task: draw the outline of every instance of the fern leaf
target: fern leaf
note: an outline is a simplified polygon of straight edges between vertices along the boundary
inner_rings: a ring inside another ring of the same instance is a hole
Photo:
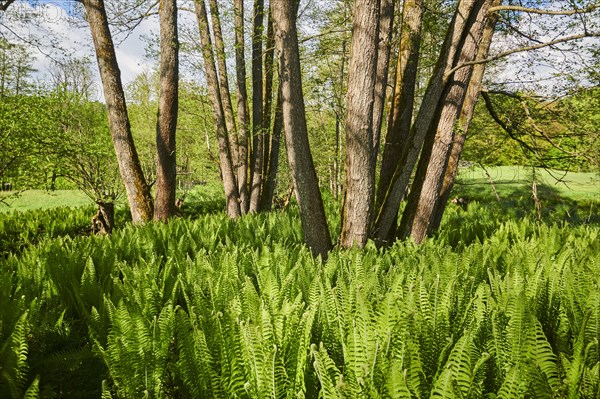
[[[314,366],[321,385],[321,389],[320,396],[324,399],[341,399],[342,397],[338,390],[338,384],[342,384],[342,374],[331,359],[325,348],[324,348],[322,343],[319,348],[313,344],[311,347],[311,353],[314,359]]]
[[[390,368],[389,374],[387,377],[386,389],[388,397],[396,399],[411,399],[412,397],[411,392],[407,385],[406,380],[406,372],[402,368],[401,362],[398,360],[394,360]]]
[[[26,391],[23,397],[23,399],[38,399],[39,397],[39,384],[40,378],[38,375]]]
[[[557,389],[560,384],[559,372],[557,365],[557,359],[550,346],[543,331],[542,326],[538,320],[534,318],[532,330],[533,335],[530,344],[529,356],[544,374],[550,387]]]
[[[28,369],[27,359],[28,355],[28,347],[27,336],[29,332],[28,312],[24,312],[20,317],[16,323],[11,334],[0,348],[0,386],[5,385],[10,393],[11,397],[16,398],[21,395]]]
[[[570,367],[567,371],[568,397],[570,399],[579,399],[580,395],[579,389],[581,384],[585,366],[585,354],[584,341],[586,325],[591,315],[591,311],[587,313],[579,330],[579,334],[575,341],[573,349],[573,357],[570,363]]]
[[[471,355],[473,343],[471,335],[467,333],[460,338],[453,348],[449,356],[448,360],[441,373],[435,382],[432,393],[432,397],[437,398],[452,397],[456,396],[454,392],[457,390],[461,393],[458,397],[465,397],[471,388],[472,380]]]
[[[506,375],[503,383],[498,392],[497,399],[512,399],[523,398],[528,389],[528,381],[522,377],[526,376],[525,371],[520,368],[519,365],[516,365],[511,368]]]

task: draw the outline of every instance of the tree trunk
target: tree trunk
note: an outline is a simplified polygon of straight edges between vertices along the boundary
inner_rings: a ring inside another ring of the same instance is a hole
[[[153,211],[152,200],[149,188],[144,178],[131,133],[125,98],[118,65],[103,0],[82,0],[84,5],[94,44],[108,113],[109,125],[121,176],[124,183],[131,212],[133,223],[141,223],[151,220]]]
[[[254,0],[254,16],[252,42],[252,83],[253,89],[252,96],[253,116],[252,114],[253,134],[252,171],[252,178],[250,190],[250,212],[258,212],[260,205],[260,198],[262,185],[264,146],[263,103],[263,88],[262,47],[263,41],[262,41],[264,14],[264,0]]]
[[[215,49],[218,71],[218,77],[221,100],[224,114],[228,140],[231,157],[234,168],[234,174],[237,172],[238,160],[237,130],[233,110],[228,80],[227,66],[225,53],[225,49],[222,32],[220,18],[220,14],[216,0],[209,0],[209,7],[215,43]]]
[[[97,201],[98,206],[98,210],[92,219],[92,233],[98,235],[102,235],[111,234],[114,227],[114,203],[110,202]]]
[[[238,200],[239,198],[237,183],[234,174],[230,149],[227,135],[227,130],[220,92],[216,68],[213,56],[213,48],[209,30],[208,19],[204,0],[197,0],[195,3],[195,11],[199,27],[202,51],[205,67],[208,90],[208,94],[211,104],[216,127],[219,150],[220,166],[226,199],[226,203],[227,213],[229,217],[234,218],[240,216],[241,212]]]
[[[237,175],[240,200],[240,206],[243,213],[247,213],[249,208],[248,176],[249,158],[248,160],[249,150],[249,131],[250,125],[248,111],[248,97],[246,83],[246,74],[244,28],[244,4],[243,0],[234,0],[235,26],[236,35],[235,40],[236,64],[237,90],[238,88],[237,104],[238,126],[238,156]]]
[[[341,179],[341,127],[343,118],[344,110],[341,93],[344,93],[344,85],[346,81],[347,43],[344,37],[341,43],[341,51],[340,72],[338,81],[339,83],[339,95],[337,96],[337,100],[335,114],[336,114],[335,129],[334,156],[333,162],[334,184],[334,197],[337,202],[342,190]],[[344,7],[344,17],[346,17],[346,7]]]
[[[271,0],[271,8],[275,29],[276,49],[279,55],[280,63],[280,83],[282,94],[282,111],[288,160],[295,189],[304,233],[304,240],[315,256],[320,255],[325,258],[332,245],[321,195],[309,145],[304,101],[302,87],[302,81],[296,24],[296,13],[297,7],[294,0]]]
[[[176,163],[176,131],[178,111],[178,53],[177,12],[176,0],[161,0],[159,7],[160,29],[160,86],[156,136],[157,144],[157,164],[156,195],[154,213],[154,219],[165,221],[175,215],[176,187],[177,170]]]
[[[429,230],[429,226],[435,213],[435,205],[438,200],[448,160],[455,134],[455,124],[463,106],[472,72],[473,66],[459,69],[453,75],[447,85],[446,94],[439,103],[438,108],[439,115],[437,125],[432,127],[423,150],[409,198],[401,220],[399,235],[403,238],[410,236],[418,243],[422,242]],[[453,66],[475,60],[484,30],[487,11],[494,0],[485,0],[478,2],[468,22],[469,29],[460,46],[460,51]]]
[[[263,191],[261,209],[267,211],[272,209],[276,184],[276,178],[278,169],[281,135],[283,127],[282,112],[282,97],[281,90],[278,90],[275,115],[271,137],[269,168]]]
[[[341,192],[341,176],[340,169],[341,137],[341,109],[340,113],[336,112],[334,152],[333,165],[333,191],[334,199],[337,201]]]
[[[263,70],[264,74],[263,81],[263,117],[262,121],[263,129],[263,163],[262,186],[259,210],[263,210],[266,208],[272,208],[267,199],[262,199],[265,195],[265,190],[266,180],[271,173],[271,166],[270,164],[273,141],[272,133],[270,132],[273,97],[274,69],[274,30],[272,18],[270,11],[267,24],[266,49],[264,57],[264,65]]]
[[[373,112],[377,66],[380,2],[376,0],[356,0],[354,4],[353,28],[347,97],[346,136],[347,148],[346,153],[344,195],[340,243],[342,247],[349,248],[355,245],[362,247],[366,244],[372,213],[375,179],[375,161],[373,155]]]
[[[477,101],[482,86],[482,82],[485,70],[485,63],[474,65],[462,110],[458,119],[456,135],[450,153],[437,202],[435,205],[435,214],[429,228],[428,234],[435,230],[439,227],[443,215],[458,171],[460,156],[462,152],[467,135],[468,130],[474,114]],[[493,14],[488,17],[481,42],[478,51],[476,59],[484,59],[488,57],[489,51],[492,41],[497,18],[497,14]]]
[[[452,21],[447,31],[440,55],[429,82],[422,102],[417,115],[406,140],[402,146],[401,155],[397,164],[393,167],[394,171],[389,186],[381,191],[385,194],[381,201],[381,206],[378,211],[375,229],[378,237],[390,237],[396,228],[399,205],[408,187],[411,176],[427,134],[436,117],[436,110],[448,79],[447,72],[452,68],[458,48],[468,30],[467,21],[477,1],[481,4],[481,0],[461,0],[458,5]]]
[[[389,65],[394,17],[395,0],[381,0],[380,11],[380,16],[379,39],[377,60],[376,75],[375,93],[373,109],[373,150],[375,161],[379,152],[381,131],[385,105],[389,71]]]
[[[383,153],[376,199],[376,212],[380,212],[396,168],[400,160],[403,145],[408,137],[412,121],[420,49],[421,31],[423,20],[423,9],[421,0],[405,0],[403,7],[402,26],[399,52],[396,70],[396,82],[388,123]],[[387,220],[382,220],[380,214],[376,215],[372,236],[378,243],[390,242],[395,234],[395,224],[391,221],[397,221],[397,208],[395,212],[389,214]],[[380,227],[382,223],[391,227],[387,230]]]

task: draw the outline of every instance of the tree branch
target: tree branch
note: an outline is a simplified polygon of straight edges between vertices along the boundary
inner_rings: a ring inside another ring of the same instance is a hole
[[[15,0],[6,0],[4,1],[0,1],[0,11],[6,11],[11,4],[15,2]]]
[[[447,72],[446,73],[446,77],[450,76],[451,74],[464,67],[491,62],[508,56],[516,53],[536,50],[558,44],[576,40],[588,37],[600,37],[600,32],[585,32],[556,39],[551,41],[518,48],[499,53],[500,54],[483,59],[465,62],[454,67]]]
[[[556,11],[540,9],[530,8],[520,6],[508,5],[503,5],[489,8],[489,13],[501,11],[514,11],[544,15],[554,15],[567,16],[571,15],[588,13],[600,8],[600,4],[594,4],[582,9],[566,10],[558,10]]]
[[[486,107],[489,113],[492,118],[511,138],[517,142],[524,148],[537,156],[537,151],[529,145],[515,135],[514,128],[506,124],[500,117],[497,113],[494,107],[488,92],[482,90],[481,95],[485,102]]]

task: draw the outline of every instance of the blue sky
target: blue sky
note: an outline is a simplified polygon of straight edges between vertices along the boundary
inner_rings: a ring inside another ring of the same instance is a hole
[[[63,57],[65,52],[70,56],[81,57],[86,56],[95,60],[89,29],[86,23],[82,20],[78,20],[75,12],[77,4],[71,0],[28,0],[13,3],[4,15],[0,15],[0,33],[10,40],[38,43],[38,49],[32,51],[36,59],[34,66],[37,70],[37,79],[43,80],[47,77],[52,58],[59,59]],[[140,73],[151,68],[151,64],[145,57],[145,45],[141,39],[140,35],[146,35],[157,28],[155,21],[145,21],[125,40],[121,44],[117,39],[117,56],[121,70],[122,80],[125,85],[130,82]],[[99,76],[97,83],[100,101],[103,97],[100,88]],[[30,20],[22,16],[36,14],[34,18]],[[56,45],[63,48],[62,52],[58,50]]]

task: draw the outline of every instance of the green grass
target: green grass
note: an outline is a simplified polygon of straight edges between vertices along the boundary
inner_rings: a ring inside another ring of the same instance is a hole
[[[560,200],[591,201],[600,202],[600,175],[596,173],[582,173],[554,171],[549,171],[538,169],[538,193],[542,199]],[[83,193],[77,190],[58,190],[54,191],[36,190],[28,190],[21,193],[15,198],[6,198],[7,204],[0,202],[0,212],[21,211],[55,208],[60,206],[73,207],[93,204]],[[487,167],[491,178],[502,200],[510,200],[516,197],[531,198],[531,168],[517,166]],[[494,194],[488,178],[482,168],[476,166],[460,170],[454,193],[455,196],[466,196],[481,201],[494,201]],[[205,186],[199,186],[187,192],[184,207],[186,213],[197,214],[211,213],[219,211],[224,207],[222,187],[219,183],[211,183]],[[7,193],[0,193],[0,199],[5,197]]]
[[[581,173],[536,169],[538,180],[538,194],[542,197],[549,197],[569,199],[573,200],[600,201],[600,175],[596,173]],[[531,168],[519,166],[501,166],[486,168],[501,199],[505,199],[515,195],[531,195],[531,186],[532,172]],[[494,195],[489,179],[484,170],[477,166],[460,170],[457,182],[457,195],[472,195],[480,199],[488,196],[490,200]]]
[[[62,206],[73,207],[89,205],[93,202],[82,192],[77,190],[57,190],[53,191],[37,190],[28,190],[14,195],[14,193],[0,193],[0,198],[6,197],[5,203],[0,203],[0,212],[15,211],[25,211],[35,209],[47,209]]]

